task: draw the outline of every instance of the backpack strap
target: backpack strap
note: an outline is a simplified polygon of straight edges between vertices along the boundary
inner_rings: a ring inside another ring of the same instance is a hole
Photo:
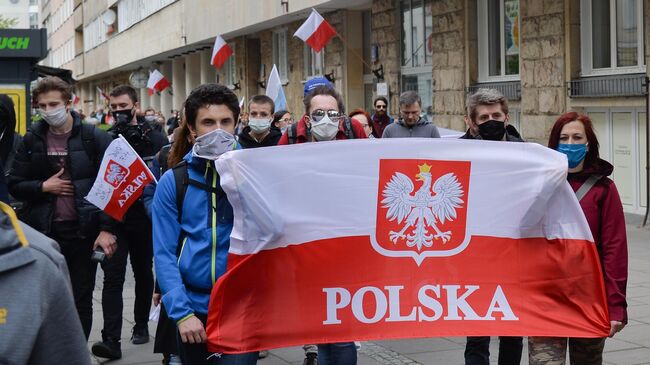
[[[95,126],[83,123],[81,125],[81,132],[82,144],[85,151],[89,159],[96,165],[98,164],[97,157],[97,153],[95,141]]]
[[[183,202],[186,194],[189,178],[187,162],[183,160],[178,164],[172,168],[173,173],[175,181],[176,190],[176,194],[177,220],[180,226],[182,216],[183,206]],[[182,228],[177,239],[176,255],[177,259],[180,256],[183,246],[184,234]]]
[[[347,117],[346,117],[344,121],[344,128],[345,134],[347,139],[356,139],[356,134],[355,136],[354,130],[352,126],[351,118]]]
[[[599,175],[590,175],[587,179],[580,187],[575,193],[578,200],[579,201],[581,201],[584,197],[594,186],[603,176]]]
[[[293,123],[287,130],[288,144],[295,144],[297,136],[297,123]]]

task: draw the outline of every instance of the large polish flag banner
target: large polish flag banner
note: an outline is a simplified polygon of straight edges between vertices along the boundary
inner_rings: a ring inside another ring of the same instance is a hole
[[[336,30],[313,8],[310,15],[308,18],[295,33],[294,36],[300,38],[306,43],[317,53],[321,51],[329,41],[333,37],[337,34]]]
[[[607,337],[609,329],[608,313],[598,254],[582,210],[566,180],[567,160],[563,155],[537,144],[435,139],[392,139],[325,142],[229,152],[216,161],[223,188],[235,211],[227,272],[213,288],[207,324],[209,350],[214,352],[237,353],[311,343],[329,343],[362,340],[448,336],[524,336]]]
[[[145,186],[156,180],[144,162],[130,145],[125,138],[121,136],[112,141],[106,150],[96,179],[88,195],[85,199],[112,217],[120,221],[128,209],[141,195]]]

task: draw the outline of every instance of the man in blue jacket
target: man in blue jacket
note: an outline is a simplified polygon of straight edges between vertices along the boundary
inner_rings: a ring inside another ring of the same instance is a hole
[[[222,153],[238,148],[233,134],[240,110],[237,96],[225,86],[205,83],[192,91],[185,102],[185,113],[189,129],[196,141],[191,152],[186,155],[183,163],[168,171],[160,179],[153,201],[153,234],[155,267],[164,305],[170,318],[177,323],[180,339],[179,350],[183,364],[256,364],[258,352],[244,354],[213,356],[208,352],[206,344],[207,337],[205,329],[210,295],[214,283],[226,270],[230,234],[233,226],[233,210],[219,184],[219,177],[213,163]]]

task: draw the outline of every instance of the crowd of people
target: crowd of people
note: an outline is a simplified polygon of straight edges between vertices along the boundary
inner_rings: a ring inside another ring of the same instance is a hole
[[[206,345],[206,324],[210,294],[215,281],[225,272],[233,215],[232,207],[219,183],[219,175],[211,162],[230,150],[349,139],[376,138],[440,138],[440,132],[433,121],[422,114],[422,101],[416,92],[406,91],[399,96],[399,117],[389,116],[387,98],[377,97],[370,112],[358,107],[347,113],[342,96],[326,78],[318,77],[305,82],[303,111],[276,110],[273,100],[263,94],[251,97],[243,110],[236,95],[225,86],[210,83],[196,87],[189,95],[179,111],[172,110],[168,120],[153,109],[141,110],[136,90],[124,84],[110,91],[107,114],[101,107],[86,117],[71,108],[72,87],[57,77],[42,78],[32,92],[43,121],[35,122],[22,140],[14,141],[15,116],[9,99],[0,97],[0,119],[3,128],[0,150],[6,181],[0,183],[0,200],[14,204],[21,220],[30,226],[31,240],[47,242],[30,246],[40,265],[57,264],[42,272],[63,295],[54,300],[41,293],[34,297],[45,307],[43,317],[32,317],[31,348],[7,352],[10,363],[26,363],[28,359],[47,358],[49,363],[88,363],[89,355],[85,345],[92,328],[92,299],[98,263],[104,272],[101,306],[104,320],[101,340],[92,345],[91,353],[105,359],[121,359],[123,288],[129,256],[135,279],[135,297],[131,343],[140,345],[151,340],[147,325],[151,304],[163,304],[153,347],[168,364],[255,364],[264,352],[211,356]],[[590,117],[570,111],[560,116],[550,132],[548,146],[568,156],[568,179],[584,211],[600,255],[613,336],[626,325],[627,244],[622,206],[615,185],[609,177],[614,167],[599,157],[599,145]],[[148,186],[120,223],[114,220],[84,199],[95,181],[105,149],[118,134],[124,136],[160,180]],[[507,99],[495,89],[480,89],[467,98],[464,139],[512,142],[525,142],[510,121]],[[529,337],[529,364],[563,364],[568,347],[572,364],[601,364],[605,339],[557,338]],[[305,344],[305,365],[357,364],[358,343]],[[11,211],[2,207],[0,231],[15,232],[10,240],[0,242],[0,292],[4,297],[7,284],[18,285],[24,272],[17,270],[5,279],[2,256],[28,249]],[[467,337],[465,364],[489,364],[489,337]],[[522,337],[500,337],[498,364],[519,364],[522,358]],[[69,341],[60,340],[56,351],[34,339],[69,337]],[[110,126],[107,132],[95,127],[102,124]],[[3,329],[0,339],[8,339],[7,332]]]

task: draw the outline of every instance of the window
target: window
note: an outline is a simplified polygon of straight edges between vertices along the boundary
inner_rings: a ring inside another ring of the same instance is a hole
[[[431,42],[433,17],[432,19],[432,6],[433,0],[403,0],[401,9],[402,23],[402,66],[407,67],[419,67],[432,64],[432,44]]]
[[[520,22],[519,0],[487,0],[478,2],[478,33],[479,81],[508,81],[519,80],[520,52],[519,44]]]
[[[315,76],[324,75],[324,49],[317,53],[309,46],[305,45],[304,48],[304,79],[306,80],[310,78]]]
[[[232,88],[235,84],[239,82],[239,78],[237,76],[236,55],[235,50],[235,46],[233,43],[231,46],[233,53],[228,59],[225,65],[225,84]]]
[[[84,28],[83,34],[84,40],[84,51],[87,52],[105,42],[108,40],[108,27],[103,21],[102,16],[100,16],[88,24]]]
[[[626,73],[634,73],[645,72],[645,67],[643,43],[644,39],[643,30],[643,0],[581,0],[581,21],[582,75],[587,76]]]
[[[287,50],[288,46],[287,41],[287,28],[273,31],[272,47],[273,49],[273,62],[277,67],[280,78],[283,83],[288,82],[288,65]]]
[[[122,0],[118,2],[117,14],[118,12],[118,31],[121,32],[127,29],[137,23],[145,19],[156,12],[169,5],[175,2],[177,0],[149,0],[145,1],[139,0]]]

